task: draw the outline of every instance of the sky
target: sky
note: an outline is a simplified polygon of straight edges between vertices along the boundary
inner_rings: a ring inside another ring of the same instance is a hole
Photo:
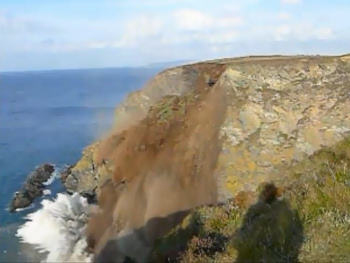
[[[140,66],[151,63],[182,60],[199,60],[250,55],[287,54],[339,54],[350,53],[350,0],[186,0],[29,0],[0,0],[0,71],[16,71],[85,68]]]

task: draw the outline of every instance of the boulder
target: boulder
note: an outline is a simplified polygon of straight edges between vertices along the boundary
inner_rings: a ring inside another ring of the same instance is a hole
[[[16,209],[28,207],[36,198],[42,195],[45,188],[44,184],[52,175],[55,169],[53,165],[49,164],[43,164],[34,170],[28,177],[21,190],[15,193],[13,198],[9,206],[9,211],[14,213]]]
[[[60,174],[61,182],[64,184],[66,182],[67,178],[71,172],[71,171],[74,166],[75,165],[69,165],[69,166],[65,168],[63,172]]]

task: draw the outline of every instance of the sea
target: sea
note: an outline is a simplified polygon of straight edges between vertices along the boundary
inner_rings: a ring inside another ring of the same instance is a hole
[[[77,195],[70,196],[66,194],[59,178],[59,173],[68,165],[73,164],[79,160],[83,148],[98,139],[110,129],[114,119],[113,113],[115,108],[127,94],[142,87],[151,77],[165,68],[159,67],[119,68],[90,69],[15,72],[0,72],[0,229],[0,262],[56,262],[69,261],[66,255],[80,252],[71,251],[74,246],[83,247],[83,236],[83,226],[79,220],[81,215],[89,206],[81,196]],[[27,177],[35,168],[44,163],[50,163],[55,165],[56,170],[47,183],[47,190],[44,196],[37,198],[32,205],[13,214],[8,212],[8,205],[12,198],[14,193],[20,189]],[[72,219],[68,225],[63,215]],[[77,232],[72,234],[71,229]]]

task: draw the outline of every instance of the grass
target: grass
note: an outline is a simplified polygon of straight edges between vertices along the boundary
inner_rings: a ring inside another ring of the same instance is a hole
[[[339,262],[350,261],[350,138],[347,138],[333,147],[322,149],[306,160],[290,168],[287,172],[291,178],[290,182],[279,189],[282,199],[273,201],[269,204],[261,201],[254,203],[247,207],[239,205],[238,200],[231,200],[223,205],[211,207],[203,207],[192,212],[185,221],[168,235],[159,240],[155,247],[153,255],[154,261],[185,262],[309,262]],[[260,187],[253,194],[257,197],[264,187]]]
[[[152,116],[160,122],[166,122],[174,119],[177,117],[183,118],[183,117],[187,112],[189,106],[193,105],[191,104],[200,98],[200,96],[194,94],[196,93],[192,92],[190,94],[182,96],[177,96],[173,95],[165,96],[161,101],[161,102],[154,106],[150,109],[150,116]]]

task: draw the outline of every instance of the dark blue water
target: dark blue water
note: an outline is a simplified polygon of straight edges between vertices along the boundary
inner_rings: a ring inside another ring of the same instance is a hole
[[[9,73],[0,73],[0,212],[0,261],[15,260],[10,254],[16,252],[14,236],[16,226],[23,221],[23,216],[37,207],[14,214],[10,214],[5,210],[14,192],[18,190],[25,180],[28,174],[37,166],[46,162],[52,163],[60,167],[66,164],[73,164],[80,158],[82,149],[94,141],[103,133],[109,129],[113,121],[113,111],[116,105],[131,91],[140,88],[152,76],[161,70],[153,68],[121,68],[117,69],[69,70],[60,71]],[[58,180],[54,185],[54,192],[63,190]],[[8,255],[7,259],[4,254]]]

